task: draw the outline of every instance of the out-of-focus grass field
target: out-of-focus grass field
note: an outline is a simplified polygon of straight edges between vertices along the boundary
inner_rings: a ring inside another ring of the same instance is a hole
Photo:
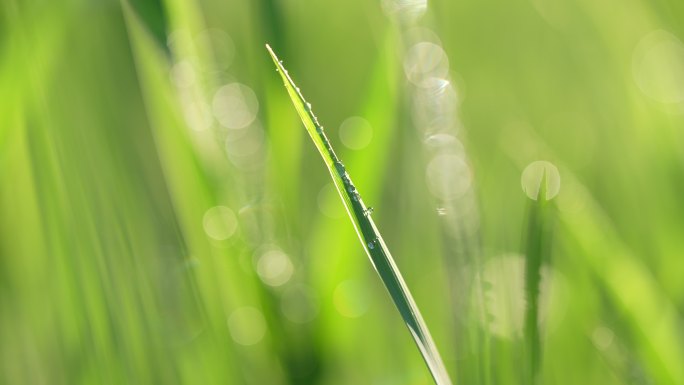
[[[542,159],[557,166],[560,189],[554,199],[553,242],[542,269],[540,320],[542,351],[540,384],[684,384],[684,3],[679,0],[348,1],[262,0],[68,0],[64,1],[0,0],[0,384],[431,384],[429,372],[363,250],[310,140],[302,127],[263,44],[271,43],[316,111],[375,218],[427,322],[451,376],[457,384],[525,384],[524,259],[529,200],[520,177],[529,164]]]

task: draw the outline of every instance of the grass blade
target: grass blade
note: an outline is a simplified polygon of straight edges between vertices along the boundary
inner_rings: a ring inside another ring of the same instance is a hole
[[[440,385],[451,383],[446,370],[427,327],[411,294],[375,224],[370,214],[370,210],[366,207],[344,166],[335,153],[322,127],[313,113],[310,104],[306,102],[303,96],[290,77],[288,73],[271,48],[267,45],[268,50],[274,61],[297,112],[326,165],[362,244],[372,263],[400,313],[421,353],[436,383]]]
[[[527,234],[525,273],[525,295],[526,307],[524,319],[524,330],[527,367],[527,383],[536,384],[540,382],[541,355],[541,341],[539,325],[539,309],[541,274],[542,264],[548,259],[550,243],[550,203],[547,198],[548,178],[547,170],[544,168],[536,200],[531,200],[530,204]]]

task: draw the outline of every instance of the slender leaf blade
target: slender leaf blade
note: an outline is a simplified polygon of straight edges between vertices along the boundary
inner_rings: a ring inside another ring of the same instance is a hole
[[[407,286],[371,216],[371,211],[366,207],[343,164],[335,153],[322,127],[313,112],[311,106],[305,99],[270,46],[266,46],[283,80],[294,106],[304,125],[325,163],[362,244],[372,263],[400,313],[424,359],[430,370],[432,377],[438,385],[447,385],[451,383],[443,362],[419,310]]]
[[[527,384],[539,384],[542,355],[541,350],[541,341],[539,325],[539,311],[541,276],[542,264],[548,259],[550,231],[549,227],[550,203],[547,199],[548,175],[544,168],[538,191],[537,200],[530,200],[527,234],[525,272],[525,299],[526,305],[524,319],[524,331],[527,366],[526,370]]]

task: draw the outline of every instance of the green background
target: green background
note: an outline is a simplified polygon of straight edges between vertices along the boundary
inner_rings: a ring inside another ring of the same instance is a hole
[[[454,382],[464,384],[521,384],[524,347],[520,333],[522,282],[521,267],[529,200],[521,187],[521,173],[530,162],[545,159],[558,167],[561,183],[554,213],[553,244],[544,264],[551,282],[543,318],[542,384],[684,384],[684,56],[684,3],[677,0],[445,0],[423,1],[187,0],[128,1],[96,0],[35,1],[0,0],[0,384],[430,384],[430,375],[359,242],[339,200],[329,189],[329,177],[299,120],[263,44],[271,43],[319,117],[374,217],[425,318]],[[443,205],[425,179],[433,151],[414,114],[423,91],[404,74],[415,42],[427,39],[433,43],[427,67],[448,57],[448,79],[457,97],[448,106],[422,110],[433,118],[453,119],[447,128],[465,149],[470,183],[464,196]],[[237,82],[252,90],[258,104],[248,103],[249,126],[226,128],[215,116],[215,96],[220,87]],[[348,148],[337,132],[349,116],[362,116],[372,129],[372,141],[360,150]]]

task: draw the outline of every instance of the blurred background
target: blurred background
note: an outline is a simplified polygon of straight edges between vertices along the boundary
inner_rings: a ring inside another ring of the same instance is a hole
[[[313,107],[373,215],[424,316],[454,382],[462,384],[520,384],[523,380],[524,259],[528,209],[545,174],[554,207],[551,243],[541,271],[539,326],[542,331],[541,384],[684,384],[684,2],[677,0],[461,0],[349,0],[341,3],[308,0],[20,0],[0,0],[0,384],[431,384],[429,372],[362,248],[320,158],[302,126],[263,44],[270,42]]]

